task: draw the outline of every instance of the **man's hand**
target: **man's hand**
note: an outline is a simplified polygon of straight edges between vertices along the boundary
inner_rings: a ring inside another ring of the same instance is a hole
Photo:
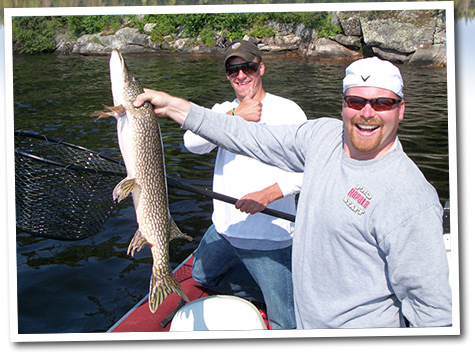
[[[260,121],[261,114],[262,108],[262,103],[258,100],[254,99],[256,94],[251,87],[248,93],[240,103],[240,104],[234,111],[235,114],[241,117],[247,121],[257,122]]]
[[[260,191],[254,192],[247,194],[240,199],[236,202],[235,207],[242,212],[253,214],[260,212],[266,208],[268,204],[278,199],[283,197],[282,191],[277,183],[274,184]]]
[[[144,89],[145,92],[137,96],[133,104],[136,107],[140,107],[146,102],[150,102],[154,108],[154,112],[158,115],[165,116],[169,117],[181,125],[183,125],[184,121],[188,114],[190,106],[189,102],[185,100],[180,98],[174,97],[166,93],[148,89]]]

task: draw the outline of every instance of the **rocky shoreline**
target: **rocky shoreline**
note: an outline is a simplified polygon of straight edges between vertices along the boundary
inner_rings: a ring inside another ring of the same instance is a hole
[[[318,60],[351,60],[374,55],[396,63],[427,67],[446,67],[446,47],[445,12],[440,10],[418,10],[416,11],[379,11],[357,12],[335,12],[332,19],[333,24],[341,27],[343,33],[327,38],[319,37],[318,30],[307,28],[301,23],[296,25],[284,24],[270,21],[265,24],[274,28],[275,35],[270,37],[256,38],[247,38],[256,43],[264,54],[293,54]],[[115,48],[126,54],[158,53],[164,51],[170,51],[199,54],[221,54],[225,45],[223,37],[219,32],[215,34],[215,45],[210,47],[199,43],[201,38],[189,38],[182,34],[174,37],[168,36],[160,43],[152,41],[149,35],[154,25],[146,24],[142,32],[135,28],[125,27],[113,34],[101,33],[83,36],[74,41],[64,35],[56,36],[57,53],[87,55],[108,55]]]

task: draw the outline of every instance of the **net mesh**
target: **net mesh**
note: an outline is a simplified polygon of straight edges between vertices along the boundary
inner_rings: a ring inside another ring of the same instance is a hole
[[[29,132],[15,132],[15,180],[16,220],[17,228],[33,235],[62,240],[78,240],[92,236],[99,232],[114,207],[112,196],[113,187],[126,175],[125,167],[115,160],[90,150],[55,139],[51,139]]]

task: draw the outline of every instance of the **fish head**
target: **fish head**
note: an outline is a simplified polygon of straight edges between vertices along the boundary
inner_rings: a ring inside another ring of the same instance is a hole
[[[117,49],[114,49],[111,54],[110,61],[110,74],[114,106],[122,105],[125,109],[132,108],[132,104],[140,93],[144,92],[143,88],[136,77],[130,72],[122,55]]]

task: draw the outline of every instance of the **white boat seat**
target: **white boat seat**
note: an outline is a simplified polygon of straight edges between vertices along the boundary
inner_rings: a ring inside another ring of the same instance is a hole
[[[170,331],[197,331],[220,330],[263,330],[267,328],[259,311],[253,304],[246,300],[235,296],[219,295],[215,295],[195,300],[182,307],[176,314],[171,322]]]

